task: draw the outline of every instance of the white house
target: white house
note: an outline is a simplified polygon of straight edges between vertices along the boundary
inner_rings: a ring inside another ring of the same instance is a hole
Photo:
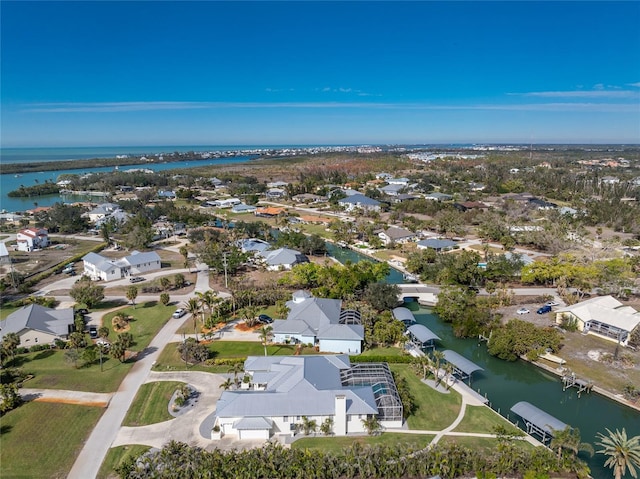
[[[387,364],[373,363],[351,365],[347,355],[324,355],[320,356],[249,356],[243,365],[251,388],[244,390],[228,390],[223,392],[216,405],[216,415],[215,426],[219,427],[223,435],[234,436],[241,440],[267,440],[273,436],[290,436],[301,429],[304,419],[315,421],[318,427],[327,421],[332,423],[332,433],[337,436],[367,432],[362,421],[375,415],[384,428],[402,428],[402,403]]]
[[[627,345],[631,334],[640,324],[640,313],[630,306],[626,306],[611,296],[602,296],[590,299],[555,311],[556,324],[564,324],[573,322],[579,331],[596,335],[615,342],[619,341],[623,345]]]
[[[338,202],[345,210],[350,212],[355,210],[360,209],[367,211],[380,211],[381,207],[381,203],[378,201],[361,194],[356,194],[339,200]]]
[[[17,249],[20,251],[30,252],[36,249],[46,248],[49,244],[48,233],[46,229],[40,228],[26,228],[21,230],[17,234]]]
[[[84,274],[95,280],[99,280],[110,281],[120,279],[130,275],[143,273],[157,270],[161,268],[161,260],[159,256],[156,252],[143,252],[133,251],[130,255],[118,260],[113,260],[102,256],[96,253],[89,253],[83,257],[84,265]]]
[[[262,261],[268,270],[272,271],[276,271],[284,269],[289,271],[294,265],[309,262],[308,257],[299,251],[287,248],[280,248],[275,250],[263,250],[258,253],[262,257]]]
[[[379,233],[378,234],[379,238],[383,241],[386,246],[392,243],[406,243],[416,238],[415,233],[403,228],[391,227]]]
[[[66,339],[73,330],[74,320],[74,313],[73,308],[62,309],[58,310],[48,308],[35,304],[30,304],[10,314],[4,320],[0,321],[0,342],[7,333],[16,333],[20,338],[20,345],[24,347],[28,347],[39,344],[50,344],[56,339]]]
[[[341,310],[342,300],[317,298],[305,291],[298,291],[293,294],[293,299],[286,303],[289,313],[286,320],[276,321],[272,324],[273,330],[273,341],[277,343],[295,343],[310,344],[318,346],[320,352],[348,353],[353,355],[361,353],[364,339],[364,328],[361,324],[359,311]]]

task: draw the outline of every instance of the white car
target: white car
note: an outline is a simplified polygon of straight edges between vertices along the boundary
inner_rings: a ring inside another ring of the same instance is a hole
[[[526,308],[521,308],[517,310],[517,314],[521,315],[530,313],[530,311]]]
[[[546,303],[547,306],[551,306],[551,307],[555,306],[559,306],[559,303],[555,301],[550,301]]]
[[[179,308],[173,313],[172,317],[175,318],[180,318],[186,314],[186,310],[181,308]]]

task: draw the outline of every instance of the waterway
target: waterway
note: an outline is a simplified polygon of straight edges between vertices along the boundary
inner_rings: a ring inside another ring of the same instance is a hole
[[[606,428],[612,430],[625,428],[628,436],[640,435],[640,412],[593,392],[577,397],[577,391],[574,387],[563,392],[560,378],[525,361],[510,362],[498,359],[488,354],[486,344],[479,343],[477,339],[461,339],[454,336],[451,326],[443,322],[428,308],[421,306],[416,302],[409,302],[405,305],[413,311],[418,323],[427,327],[442,339],[436,344],[439,350],[454,350],[484,369],[473,374],[471,386],[489,400],[492,408],[515,423],[518,419],[509,409],[518,402],[526,401],[543,410],[567,424],[580,430],[582,441],[595,445],[598,433],[606,433]],[[611,477],[611,470],[604,467],[605,456],[597,454],[592,457],[583,452],[579,456],[588,463],[593,478],[598,479]],[[371,259],[355,251],[328,244],[329,253],[341,262],[348,260],[354,262]],[[403,283],[402,273],[392,268],[386,281],[393,284]],[[524,426],[519,420],[519,426]]]
[[[44,183],[47,179],[55,183],[61,174],[82,174],[115,171],[113,166],[106,167],[83,168],[54,171],[48,171],[29,173],[19,175],[5,174],[0,174],[0,209],[12,212],[24,211],[33,208],[35,202],[39,206],[50,206],[57,202],[63,202],[68,203],[91,200],[95,202],[100,202],[101,198],[70,195],[49,195],[25,198],[11,198],[7,196],[8,192],[18,189],[22,184],[26,187]],[[160,163],[147,163],[123,166],[119,171],[125,171],[131,169],[143,168],[155,171],[163,171],[184,168],[191,168],[203,166],[244,163],[256,158],[256,156],[238,156],[236,157],[216,158]]]

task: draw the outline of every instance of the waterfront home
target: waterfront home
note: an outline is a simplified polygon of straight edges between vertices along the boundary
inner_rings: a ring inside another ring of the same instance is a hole
[[[406,229],[402,228],[395,227],[391,227],[377,234],[386,246],[393,243],[399,243],[401,244],[409,242],[416,238],[416,234]]]
[[[433,200],[441,202],[444,201],[449,201],[453,199],[453,196],[451,195],[438,192],[434,192],[424,195],[425,200],[426,199]]]
[[[630,306],[626,306],[610,295],[593,298],[559,309],[553,313],[557,324],[574,324],[580,332],[596,335],[623,345],[627,345],[632,332],[640,326],[640,313]]]
[[[73,308],[69,308],[56,310],[51,308],[47,308],[36,304],[30,304],[10,314],[2,321],[0,321],[0,340],[2,340],[7,333],[17,333],[20,339],[20,346],[27,347],[40,344],[50,344],[56,339],[66,339],[73,330],[74,322],[74,313]]]
[[[358,193],[354,195],[343,198],[338,201],[338,204],[342,206],[347,212],[351,212],[355,210],[360,209],[367,211],[381,211],[381,202]]]
[[[120,279],[130,275],[139,274],[151,271],[155,271],[161,269],[161,260],[159,256],[156,252],[143,252],[133,251],[129,256],[116,260],[110,259],[102,256],[96,253],[89,253],[82,258],[84,263],[84,274],[88,276],[93,280],[99,280],[110,281]]]
[[[0,264],[10,263],[11,259],[8,251],[4,242],[0,242]]]
[[[364,328],[361,324],[359,312],[351,310],[341,310],[342,301],[335,299],[316,298],[306,291],[298,291],[293,294],[293,299],[285,303],[289,310],[287,320],[273,322],[274,343],[294,343],[311,344],[318,347],[320,352],[327,352],[357,354],[361,353],[364,336]]]
[[[438,252],[448,251],[454,248],[457,244],[456,242],[451,240],[445,239],[427,239],[417,242],[417,247],[420,249],[433,249]]]
[[[88,218],[91,223],[95,223],[97,221],[105,218],[109,216],[119,209],[119,205],[112,203],[104,203],[97,206],[88,212],[81,215]]]
[[[17,234],[16,241],[17,239],[17,247],[18,251],[30,252],[34,250],[47,247],[49,243],[48,233],[46,229],[42,228],[26,228],[20,230]]]
[[[237,242],[238,246],[244,254],[249,252],[253,253],[257,253],[265,251],[270,249],[271,245],[266,241],[260,239],[254,238],[250,238],[246,239],[242,239]]]
[[[224,391],[217,402],[215,424],[223,434],[236,437],[240,440],[267,440],[274,436],[291,436],[304,428],[304,421],[315,421],[317,427],[325,423],[332,424],[331,433],[336,436],[366,432],[363,420],[376,416],[383,428],[401,428],[403,423],[401,401],[388,365],[383,363],[351,364],[348,355],[323,355],[319,356],[249,356],[244,364],[245,378],[245,389]]]
[[[261,258],[261,261],[265,266],[267,270],[271,271],[290,270],[294,265],[309,262],[309,260],[307,256],[296,250],[285,248],[281,248],[274,250],[264,250],[258,253]]]

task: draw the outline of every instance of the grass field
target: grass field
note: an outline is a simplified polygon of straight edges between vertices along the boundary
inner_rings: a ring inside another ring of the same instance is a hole
[[[4,304],[0,310],[0,320],[4,320],[7,316],[21,308],[22,307],[12,307],[4,306]]]
[[[65,361],[63,350],[46,350],[37,352],[16,356],[15,360],[6,365],[20,367],[27,373],[32,374],[36,377],[25,382],[24,387],[33,388],[63,389],[96,392],[113,392],[117,390],[124,377],[133,365],[133,363],[121,363],[116,359],[105,356],[103,360],[103,369],[101,373],[99,363],[76,369],[72,365]]]
[[[125,314],[133,318],[129,323],[130,329],[129,331],[133,336],[135,343],[130,349],[133,351],[141,351],[148,346],[152,339],[170,318],[176,307],[172,305],[165,306],[158,302],[152,302],[142,303],[135,306],[129,306],[114,312],[106,314],[103,319],[103,326],[110,328],[109,339],[114,342],[118,335],[113,330],[111,319],[117,314]]]
[[[506,427],[509,432],[520,433],[519,429],[514,426],[488,407],[484,406],[467,406],[464,418],[454,431],[461,432],[492,433],[495,427],[500,425]]]
[[[397,433],[384,433],[376,436],[338,437],[330,437],[320,436],[303,438],[294,442],[291,447],[297,449],[314,449],[329,452],[337,453],[341,452],[357,443],[364,445],[384,445],[393,446],[401,444],[404,449],[412,449],[416,450],[426,448],[434,437],[433,435],[416,435]]]
[[[97,479],[105,479],[116,478],[119,476],[114,472],[115,468],[120,466],[124,461],[130,457],[136,458],[150,449],[150,446],[138,445],[128,445],[124,446],[120,446],[109,449],[105,458],[97,475]]]
[[[390,367],[394,373],[406,379],[411,391],[411,393],[417,405],[416,412],[406,420],[410,429],[421,430],[440,430],[450,425],[456,418],[459,413],[461,405],[461,396],[455,391],[451,389],[449,394],[445,394],[438,392],[421,382],[419,377],[412,371],[408,365],[400,364],[391,364]]]
[[[141,386],[136,396],[123,421],[123,426],[144,426],[173,419],[168,410],[169,401],[176,389],[186,383],[169,381],[160,381],[156,382],[146,383]]]
[[[16,478],[62,478],[66,477],[84,442],[103,413],[104,408],[40,402],[29,402],[2,416],[0,461],[2,468],[0,475],[3,479]]]
[[[444,436],[440,442],[445,443],[455,443],[468,448],[488,454],[494,453],[499,442],[494,438],[472,437],[448,436]],[[517,440],[513,442],[525,450],[532,450],[535,446],[523,440]]]

